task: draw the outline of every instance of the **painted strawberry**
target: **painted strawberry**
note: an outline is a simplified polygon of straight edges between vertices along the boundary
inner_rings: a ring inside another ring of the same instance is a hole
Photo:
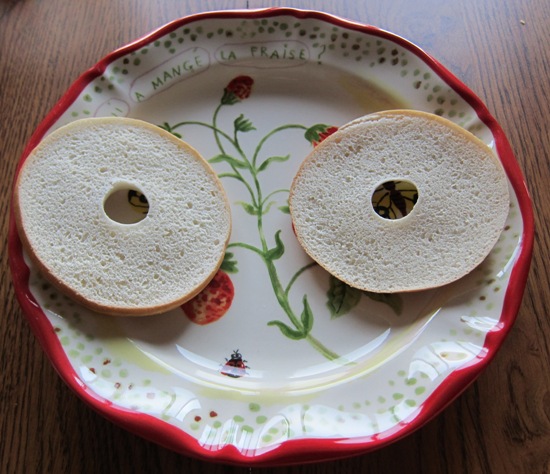
[[[239,76],[230,81],[224,89],[224,93],[222,98],[221,103],[225,105],[232,105],[245,99],[249,97],[251,92],[254,81],[250,76],[246,76],[242,75],[244,76]]]
[[[307,140],[315,147],[316,146],[329,136],[338,130],[338,127],[324,124],[317,124],[307,129],[304,135]]]
[[[194,323],[201,325],[206,325],[214,322],[224,316],[231,306],[234,296],[234,286],[228,274],[224,271],[220,269],[208,285],[196,296],[182,305],[181,308],[189,319]]]

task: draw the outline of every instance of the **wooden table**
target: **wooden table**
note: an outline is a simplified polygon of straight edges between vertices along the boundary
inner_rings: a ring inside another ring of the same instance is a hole
[[[92,411],[65,386],[50,365],[20,311],[11,287],[5,236],[2,241],[0,344],[0,473],[185,472],[191,473],[256,472],[317,474],[326,473],[482,473],[549,473],[550,467],[550,296],[548,272],[550,235],[547,225],[550,215],[550,100],[550,3],[546,0],[363,0],[351,1],[307,0],[283,2],[259,0],[241,1],[111,0],[77,1],[55,0],[0,1],[0,124],[3,236],[7,234],[11,184],[15,166],[31,133],[76,77],[110,51],[175,18],[206,10],[282,6],[321,10],[380,27],[402,35],[431,53],[480,96],[506,131],[532,194],[537,227],[533,264],[517,322],[492,364],[471,387],[438,417],[408,437],[378,451],[352,459],[294,467],[254,469],[211,464],[181,456],[126,432]]]

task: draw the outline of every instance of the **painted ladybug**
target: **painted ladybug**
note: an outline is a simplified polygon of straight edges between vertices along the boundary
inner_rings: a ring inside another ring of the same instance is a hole
[[[226,361],[222,368],[221,372],[222,374],[230,377],[237,378],[241,377],[247,374],[246,369],[250,368],[246,364],[247,361],[243,359],[241,354],[239,353],[237,348],[231,355],[229,361],[226,357]]]

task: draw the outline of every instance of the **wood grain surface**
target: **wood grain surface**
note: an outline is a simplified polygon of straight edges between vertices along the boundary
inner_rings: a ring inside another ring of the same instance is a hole
[[[548,276],[550,240],[548,227],[550,208],[550,4],[547,0],[408,0],[302,1],[143,0],[0,0],[0,163],[2,223],[0,345],[0,473],[247,473],[340,474],[373,473],[550,473],[550,293]],[[65,386],[50,364],[22,315],[13,293],[6,244],[11,188],[15,167],[32,132],[72,82],[107,53],[176,18],[200,11],[281,6],[321,10],[398,33],[431,53],[481,97],[507,134],[533,197],[537,229],[533,260],[527,288],[516,324],[489,368],[450,406],[435,419],[409,436],[373,453],[344,460],[298,466],[274,468],[228,467],[183,457],[124,431],[90,409]]]

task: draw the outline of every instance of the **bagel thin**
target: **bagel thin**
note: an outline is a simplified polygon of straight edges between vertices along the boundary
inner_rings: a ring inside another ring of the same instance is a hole
[[[289,202],[291,215],[298,240],[309,255],[334,276],[354,287],[367,291],[384,293],[414,291],[437,287],[452,282],[469,273],[485,259],[495,245],[503,229],[509,210],[508,182],[503,167],[491,149],[472,134],[446,119],[423,112],[407,110],[396,110],[372,114],[350,122],[319,144],[303,162],[292,184]],[[373,206],[373,194],[381,188],[389,197],[397,183],[411,183],[418,193],[396,195],[396,199],[414,204],[411,211],[403,217],[385,218]]]
[[[224,189],[212,168],[194,148],[158,127],[140,120],[113,117],[78,120],[58,129],[46,137],[30,154],[23,163],[15,184],[13,204],[16,222],[25,250],[44,276],[70,297],[92,310],[113,315],[141,316],[164,312],[180,305],[200,292],[213,277],[221,264],[231,231],[231,219],[229,205]],[[119,190],[137,192],[137,196],[145,196],[148,209],[144,218],[132,223],[121,222],[106,213],[106,203],[110,195]]]

